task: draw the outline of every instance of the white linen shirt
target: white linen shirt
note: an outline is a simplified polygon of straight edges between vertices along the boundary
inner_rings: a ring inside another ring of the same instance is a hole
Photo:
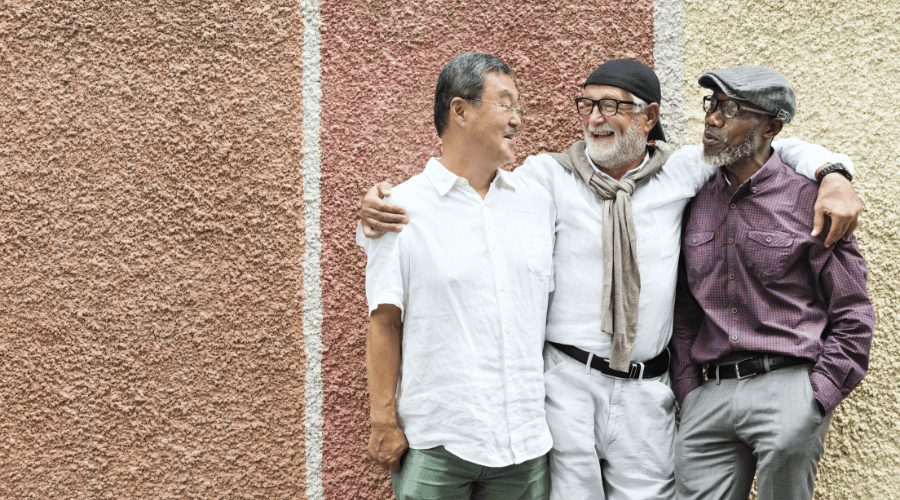
[[[551,193],[557,208],[554,256],[555,291],[551,297],[547,321],[547,340],[575,346],[605,358],[611,357],[611,335],[601,330],[601,304],[603,276],[602,229],[602,200],[587,187],[579,176],[567,170],[548,154],[528,157],[513,174],[537,181]],[[638,328],[632,358],[635,362],[647,361],[663,351],[671,339],[683,209],[718,168],[702,161],[702,147],[685,146],[670,157],[656,175],[637,187],[632,197],[641,284]],[[829,153],[825,148],[794,139],[773,142],[786,164],[795,165],[798,172],[814,180],[816,169],[825,163],[842,163],[852,170],[849,156]],[[640,167],[626,173],[625,177],[633,175],[648,161],[646,157]]]
[[[545,188],[527,178],[499,170],[483,200],[464,178],[454,175],[432,157],[423,173],[394,188],[388,201],[405,207],[410,223],[399,233],[389,233],[376,240],[365,239],[358,225],[357,242],[367,249],[366,291],[370,314],[381,304],[393,304],[401,309],[403,322],[401,382],[398,397],[398,416],[411,448],[424,449],[441,446],[461,458],[483,466],[501,467],[535,458],[549,451],[552,442],[545,416],[542,351],[549,293],[553,290],[552,253],[555,206]]]

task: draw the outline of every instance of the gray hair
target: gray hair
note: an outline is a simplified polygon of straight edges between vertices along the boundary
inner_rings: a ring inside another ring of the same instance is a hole
[[[642,99],[629,92],[630,100],[636,103],[633,108],[632,112],[636,114],[643,112],[648,105],[648,103]]]
[[[492,55],[474,52],[470,52],[456,56],[444,67],[439,75],[435,91],[434,106],[434,122],[438,135],[442,136],[448,120],[450,104],[453,98],[476,99],[480,98],[485,87],[485,75],[489,72],[514,76],[513,70],[498,58]],[[476,101],[476,105],[480,104]]]

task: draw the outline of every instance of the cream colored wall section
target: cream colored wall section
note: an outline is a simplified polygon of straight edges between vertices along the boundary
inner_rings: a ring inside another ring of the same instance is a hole
[[[900,156],[897,146],[899,109],[895,101],[900,92],[900,58],[897,28],[900,11],[900,1],[818,1],[786,2],[723,0],[685,1],[685,106],[687,143],[699,144],[703,117],[700,101],[704,93],[696,83],[703,71],[742,64],[758,64],[778,69],[790,79],[798,97],[798,114],[782,133],[783,137],[795,136],[852,156],[856,165],[855,187],[867,208],[856,234],[870,269],[868,287],[878,318],[868,377],[835,412],[818,475],[815,499],[895,498],[900,487],[900,408],[897,395],[900,378],[900,266],[897,255],[900,239],[900,211],[897,197]]]

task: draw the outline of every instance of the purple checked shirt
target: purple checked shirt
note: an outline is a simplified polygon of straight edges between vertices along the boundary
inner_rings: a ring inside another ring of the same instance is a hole
[[[810,237],[818,185],[785,166],[775,153],[762,168],[736,190],[727,181],[722,167],[704,186],[688,208],[682,244],[684,262],[676,295],[673,340],[674,391],[680,404],[692,389],[702,384],[702,364],[730,361],[739,353],[771,353],[808,359],[815,364],[810,378],[814,396],[827,413],[834,409],[862,379],[866,371],[876,317],[866,289],[867,267],[854,238],[840,241],[825,249],[823,240],[828,228],[817,238]]]

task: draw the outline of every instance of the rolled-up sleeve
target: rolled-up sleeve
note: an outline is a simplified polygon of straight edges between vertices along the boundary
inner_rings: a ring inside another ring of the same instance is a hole
[[[366,274],[366,296],[370,315],[380,304],[389,304],[397,306],[401,311],[401,318],[405,318],[407,293],[406,278],[404,271],[404,254],[401,250],[402,243],[401,236],[406,233],[389,232],[377,239],[367,239],[363,236],[361,225],[358,223],[356,238],[357,243],[365,249],[367,257]]]

